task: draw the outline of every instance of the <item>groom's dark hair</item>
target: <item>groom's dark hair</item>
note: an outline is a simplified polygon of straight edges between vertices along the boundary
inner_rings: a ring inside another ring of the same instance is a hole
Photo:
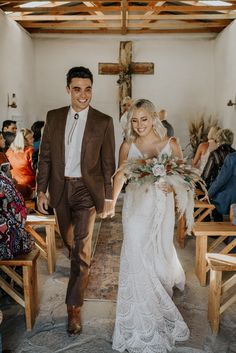
[[[73,78],[86,78],[91,80],[91,83],[93,83],[93,76],[90,70],[89,69],[82,66],[78,66],[80,67],[74,67],[69,70],[66,77],[67,79],[67,86],[68,88]]]

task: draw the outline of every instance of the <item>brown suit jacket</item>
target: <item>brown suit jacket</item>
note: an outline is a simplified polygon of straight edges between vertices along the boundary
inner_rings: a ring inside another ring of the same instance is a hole
[[[94,201],[97,212],[102,212],[105,198],[111,199],[112,195],[111,178],[115,170],[115,148],[114,131],[112,118],[90,107],[89,108],[86,125],[82,142],[81,155],[81,171],[83,179]],[[65,165],[65,150],[64,139],[66,122],[69,106],[56,109],[48,112],[40,149],[37,178],[37,192],[41,191],[45,193],[48,187],[50,198],[50,203],[52,207],[56,208],[60,201],[65,183],[64,175]]]

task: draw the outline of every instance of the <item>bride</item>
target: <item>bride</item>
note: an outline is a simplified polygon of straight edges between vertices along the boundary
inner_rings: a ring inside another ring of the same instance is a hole
[[[165,353],[173,348],[175,341],[183,341],[189,338],[189,330],[180,313],[172,300],[172,290],[174,286],[183,291],[185,283],[185,275],[177,256],[173,241],[175,214],[174,196],[171,187],[165,182],[161,182],[157,185],[145,183],[141,185],[130,183],[126,188],[122,217],[124,238],[121,253],[120,271],[115,326],[113,337],[113,349],[122,352],[127,351],[131,353]],[[121,146],[119,160],[120,167],[115,176],[113,193],[114,207],[118,196],[125,181],[123,165],[126,160],[147,157],[151,158],[160,154],[167,154],[180,159],[183,158],[181,149],[175,138],[167,138],[165,129],[158,118],[154,105],[148,100],[140,99],[133,104],[129,111],[126,132],[126,139]]]

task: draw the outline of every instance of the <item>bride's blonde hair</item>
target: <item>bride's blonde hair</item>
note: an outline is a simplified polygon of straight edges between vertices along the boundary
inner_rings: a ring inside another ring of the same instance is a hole
[[[154,104],[150,101],[146,99],[138,99],[133,103],[128,112],[127,119],[127,123],[125,129],[125,137],[128,143],[129,142],[135,141],[138,136],[134,130],[133,131],[132,122],[132,118],[134,114],[138,109],[142,108],[145,110],[152,116],[153,120],[153,129],[155,133],[159,135],[162,140],[165,137],[167,132],[166,129],[161,122],[158,116],[157,110]]]

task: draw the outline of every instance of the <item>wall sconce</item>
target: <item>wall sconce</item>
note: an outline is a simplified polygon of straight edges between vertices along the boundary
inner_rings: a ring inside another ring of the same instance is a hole
[[[229,100],[227,104],[227,106],[231,106],[236,105],[236,102],[233,103],[232,100]]]
[[[11,100],[8,93],[8,107],[15,108],[17,108],[16,98],[16,94],[14,92],[11,97]]]

